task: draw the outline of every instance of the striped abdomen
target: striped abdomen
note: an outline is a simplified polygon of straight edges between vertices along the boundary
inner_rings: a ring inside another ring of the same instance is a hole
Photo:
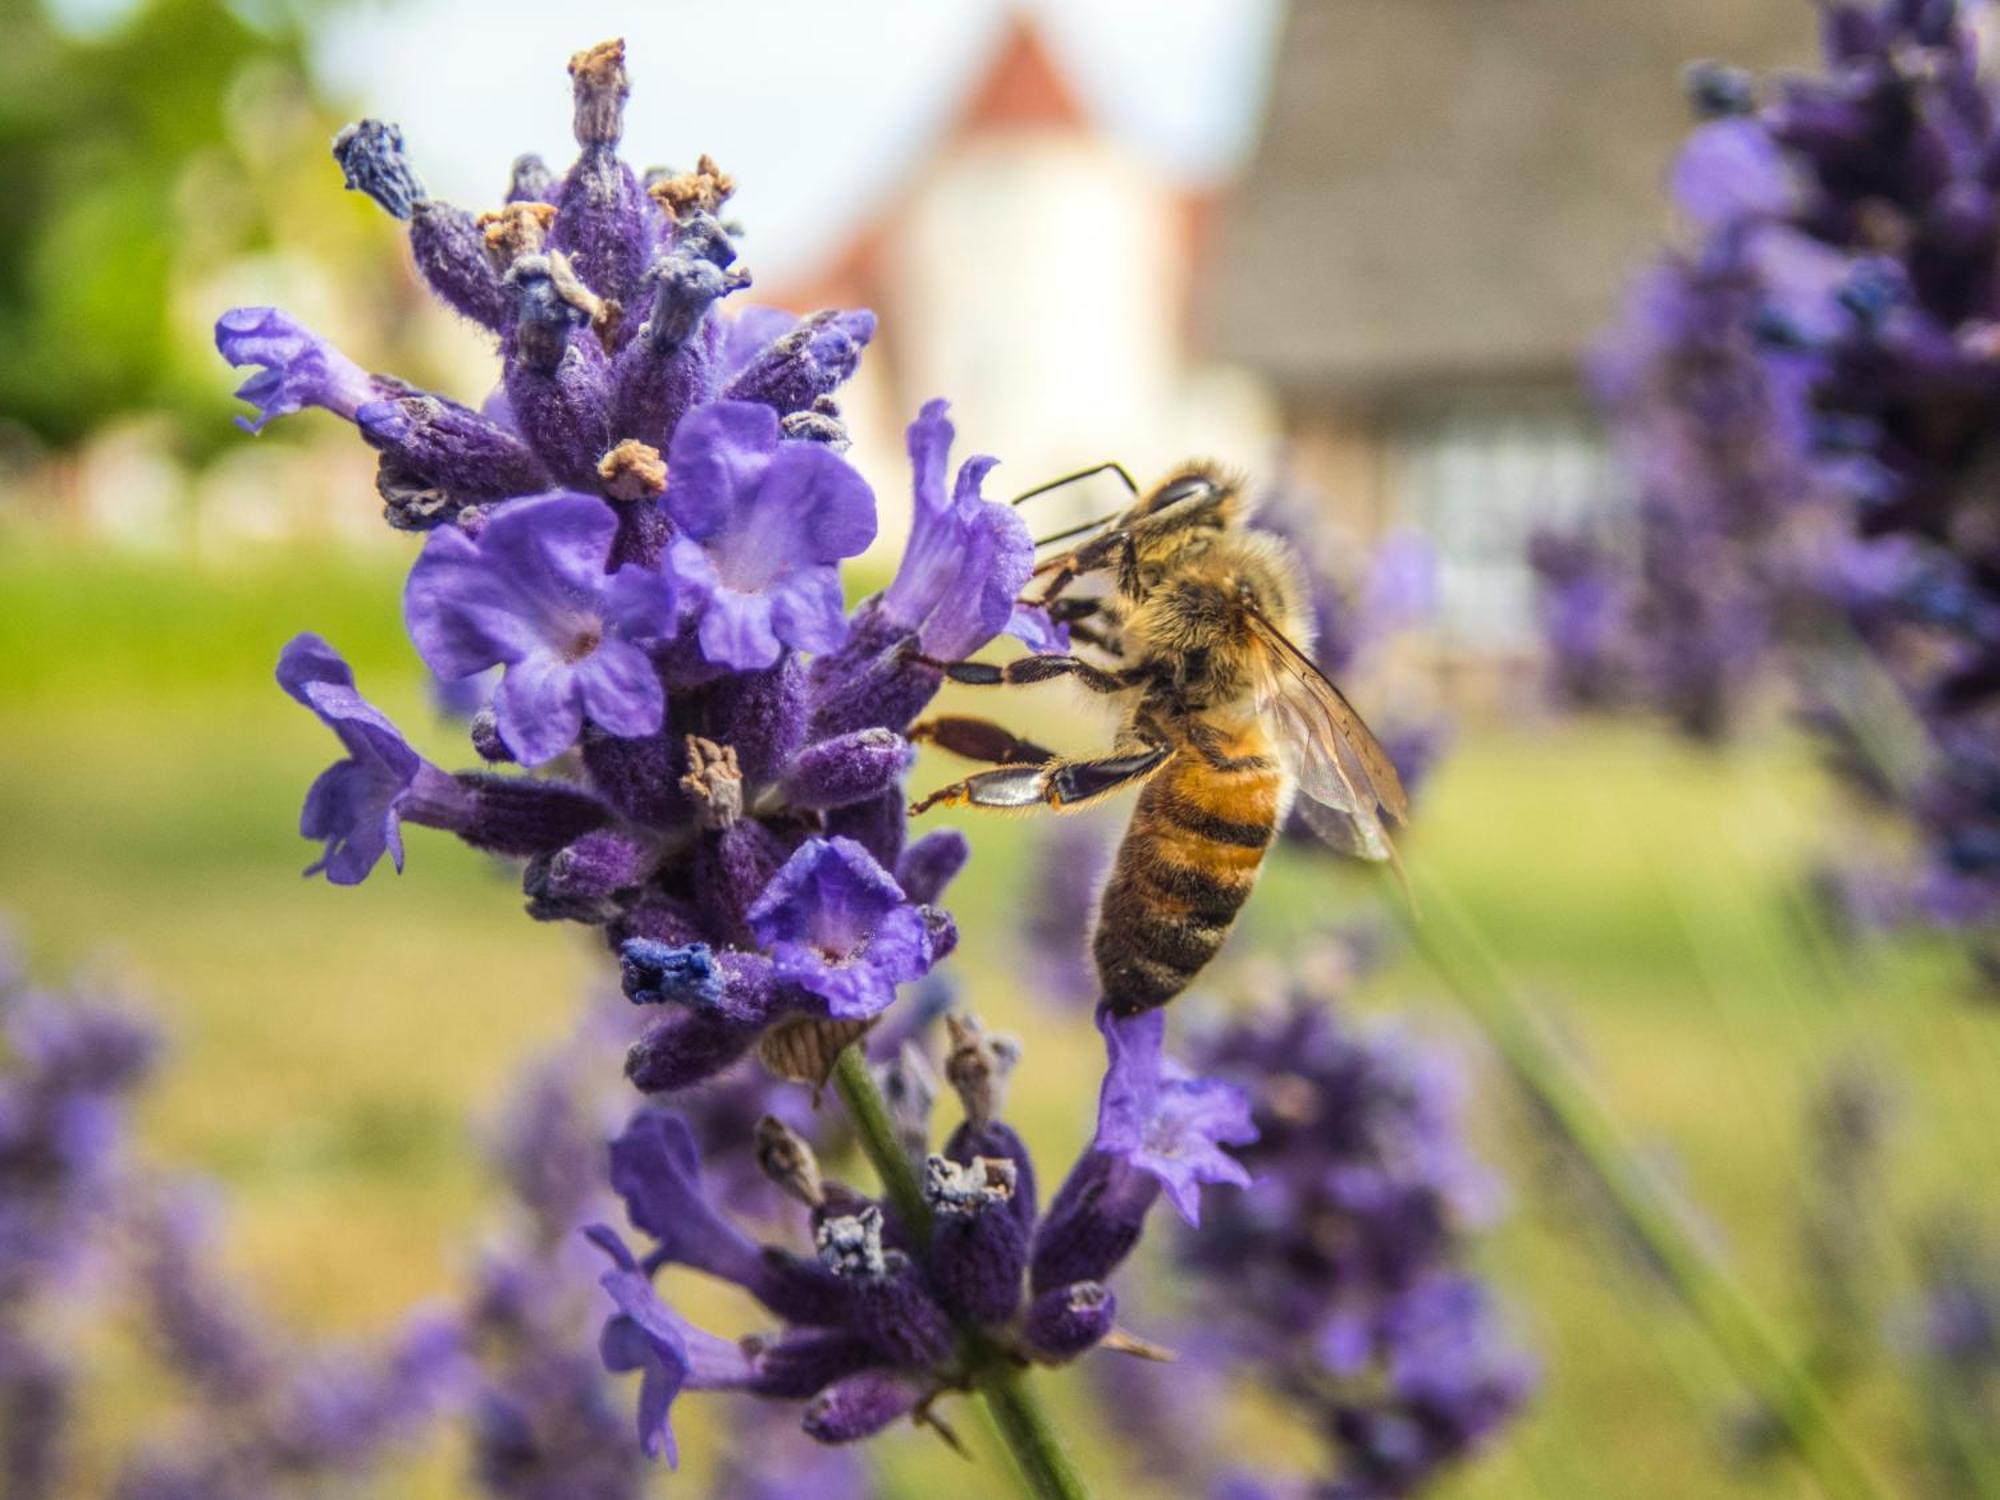
[[[1218,770],[1189,748],[1181,751],[1143,789],[1103,897],[1093,948],[1103,997],[1115,1014],[1129,1015],[1164,1004],[1179,994],[1220,948],[1254,884],[1266,850],[1275,834],[1281,789],[1280,774],[1267,741],[1258,733],[1253,744],[1240,743],[1228,747],[1238,766]]]

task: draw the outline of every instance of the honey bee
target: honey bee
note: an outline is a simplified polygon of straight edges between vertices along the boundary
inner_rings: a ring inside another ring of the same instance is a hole
[[[1064,759],[986,720],[947,715],[917,725],[911,736],[997,767],[948,785],[913,805],[913,814],[942,804],[1018,810],[1077,808],[1133,786],[1141,791],[1100,903],[1092,945],[1103,1002],[1118,1016],[1162,1006],[1179,994],[1219,950],[1254,884],[1267,850],[1294,804],[1310,827],[1335,849],[1366,860],[1397,862],[1383,819],[1407,822],[1407,798],[1394,765],[1353,707],[1307,656],[1311,627],[1300,561],[1284,539],[1251,528],[1242,481],[1208,464],[1190,463],[1145,494],[1114,464],[1136,499],[1130,509],[1090,528],[1098,534],[1036,567],[1043,591],[1029,600],[1069,627],[1073,644],[1094,654],[1028,656],[1005,664],[929,661],[952,681],[975,685],[1020,685],[1065,677],[1114,701],[1124,715],[1109,756]]]

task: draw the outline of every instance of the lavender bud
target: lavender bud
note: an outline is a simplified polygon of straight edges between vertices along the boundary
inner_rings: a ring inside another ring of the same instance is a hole
[[[923,1396],[919,1387],[908,1379],[885,1372],[864,1372],[847,1377],[819,1394],[807,1408],[803,1421],[804,1431],[816,1441],[831,1445],[849,1443],[872,1436],[915,1410]]]
[[[333,154],[342,168],[347,188],[366,193],[393,217],[410,222],[411,247],[418,267],[431,287],[458,311],[497,332],[508,309],[497,278],[485,257],[481,233],[469,213],[432,201],[405,158],[403,139],[399,128],[376,120],[363,120],[345,128],[333,141]]]
[[[862,350],[872,338],[877,323],[872,311],[826,311],[813,313],[792,330],[778,338],[730,381],[723,391],[724,399],[756,402],[773,407],[781,416],[813,409],[816,399],[830,394],[856,371]]]
[[[970,855],[969,844],[963,834],[953,829],[938,829],[924,835],[905,848],[895,868],[896,878],[910,900],[923,904],[934,904],[939,901],[950,882],[964,866]]]
[[[1034,1298],[1023,1321],[1023,1336],[1038,1355],[1052,1362],[1066,1362],[1100,1343],[1112,1330],[1116,1313],[1116,1294],[1097,1281],[1083,1281],[1046,1290]]]
[[[555,850],[610,821],[609,808],[589,794],[558,782],[465,771],[454,778],[459,786],[472,794],[471,812],[465,823],[456,829],[460,837],[475,847],[504,855],[529,856]]]
[[[469,408],[433,395],[413,393],[370,403],[358,408],[355,419],[364,439],[385,456],[397,459],[400,471],[442,491],[454,507],[534,493],[549,487],[547,476],[533,450],[505,428]]]
[[[788,766],[782,783],[787,799],[795,806],[821,810],[852,805],[894,790],[914,760],[915,749],[899,735],[884,729],[867,729],[807,746]]]
[[[978,1158],[966,1167],[934,1154],[926,1162],[924,1192],[935,1218],[929,1261],[933,1278],[946,1304],[974,1323],[991,1326],[1010,1321],[1019,1302],[1027,1249],[1026,1233],[1011,1206],[1016,1174],[1012,1161]]]
[[[398,126],[374,119],[364,119],[346,126],[335,136],[331,150],[343,173],[347,190],[363,192],[397,220],[410,220],[416,206],[428,201],[427,192],[405,158],[403,136]]]
[[[763,1396],[782,1399],[804,1399],[861,1370],[880,1363],[880,1355],[871,1344],[848,1331],[835,1329],[793,1330],[774,1340],[746,1340],[744,1346],[753,1366],[752,1390]]]
[[[773,781],[805,742],[806,671],[795,654],[786,653],[774,667],[761,671],[739,672],[721,679],[709,691],[705,712],[712,738],[728,745],[736,755],[741,776],[756,786]]]
[[[574,333],[589,327],[600,313],[602,303],[576,277],[566,258],[559,251],[522,258],[511,266],[504,280],[516,295],[518,326],[515,333],[516,346],[529,368],[542,375],[554,374],[570,350]]]
[[[714,398],[718,381],[716,324],[709,311],[719,299],[749,284],[748,273],[732,266],[736,249],[715,222],[703,215],[677,229],[671,249],[646,270],[640,288],[651,287],[650,312],[638,335],[620,352],[613,374],[618,429],[665,447],[689,407]]]
[[[539,154],[527,153],[516,158],[511,169],[509,185],[504,199],[508,202],[552,202],[558,183]]]
[[[1031,1156],[1025,1144],[1012,1128],[997,1119],[976,1124],[967,1119],[956,1128],[947,1141],[943,1155],[963,1166],[981,1158],[1009,1161],[1014,1168],[1015,1178],[1010,1205],[1025,1230],[1032,1229],[1038,1214],[1037,1181]]]
[[[674,1009],[628,1047],[624,1068],[627,1079],[643,1093],[672,1092],[709,1078],[743,1057],[754,1043],[762,1027],[761,1021],[747,1020],[716,1009]]]
[[[882,1213],[877,1205],[867,1204],[853,1214],[823,1217],[815,1230],[821,1261],[852,1289],[855,1327],[893,1362],[924,1369],[949,1357],[955,1338],[948,1316],[924,1289],[921,1278],[903,1253],[884,1249]]]
[[[623,816],[635,822],[657,828],[684,827],[689,819],[689,806],[681,791],[672,741],[664,735],[628,740],[587,728],[583,743],[583,760],[593,786]]]
[[[656,857],[653,846],[616,829],[604,829],[590,833],[549,855],[540,873],[537,892],[552,900],[597,901],[640,883]]]
[[[430,288],[459,313],[495,333],[503,331],[513,311],[513,300],[488,253],[485,233],[473,215],[451,205],[428,201],[418,205],[411,220],[410,243],[414,261]]]
[[[575,100],[574,123],[581,154],[562,185],[552,243],[574,257],[579,274],[597,293],[628,306],[640,292],[642,276],[654,254],[660,220],[631,172],[615,155],[629,89],[622,41],[611,41],[574,55],[570,65]]]
[[[885,868],[894,869],[900,858],[907,833],[906,801],[899,787],[878,796],[827,810],[824,817],[827,834],[850,838],[860,844]]]
[[[593,319],[603,314],[603,304],[578,282],[560,252],[517,260],[504,280],[515,296],[516,316],[505,372],[506,391],[519,428],[558,480],[585,490],[595,485],[598,461],[611,445],[607,360],[600,342],[589,330]]]
[[[737,946],[754,947],[756,943],[746,915],[791,852],[782,839],[759,821],[740,819],[704,837],[694,853],[695,903],[713,930]]]
[[[1036,1231],[1031,1254],[1031,1285],[1038,1295],[1048,1289],[1086,1280],[1103,1280],[1139,1243],[1146,1213],[1159,1193],[1156,1181],[1107,1153],[1093,1150],[1071,1170]]]

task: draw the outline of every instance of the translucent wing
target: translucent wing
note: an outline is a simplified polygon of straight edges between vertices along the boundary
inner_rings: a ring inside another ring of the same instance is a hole
[[[1379,742],[1336,686],[1263,614],[1251,611],[1251,628],[1259,648],[1254,657],[1259,671],[1260,707],[1274,719],[1290,767],[1298,781],[1301,816],[1333,848],[1357,857],[1394,863],[1396,856],[1383,823],[1383,814],[1398,823],[1408,822],[1408,800],[1397,771]]]

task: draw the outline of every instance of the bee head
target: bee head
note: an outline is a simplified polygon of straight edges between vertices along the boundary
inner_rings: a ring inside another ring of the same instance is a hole
[[[1208,524],[1218,526],[1225,524],[1240,492],[1240,482],[1208,463],[1194,462],[1181,467],[1142,497],[1131,513],[1132,521],[1160,519],[1185,524]]]

